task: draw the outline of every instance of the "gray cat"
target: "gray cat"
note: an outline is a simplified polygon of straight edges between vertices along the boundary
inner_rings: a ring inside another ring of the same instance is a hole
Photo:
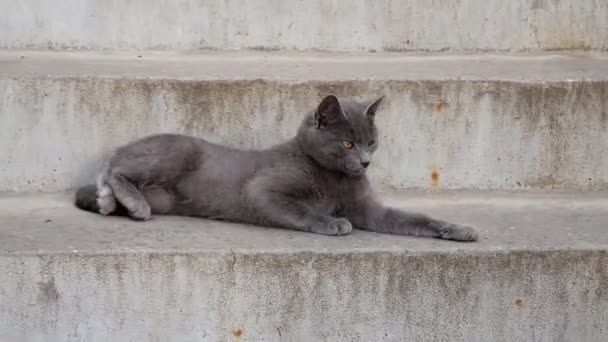
[[[116,149],[97,179],[97,185],[84,186],[77,191],[75,205],[82,209],[106,215],[127,215],[136,220],[149,220],[152,214],[183,215],[285,228],[328,235],[350,234],[353,228],[392,234],[422,236],[463,241],[475,241],[479,234],[472,228],[382,206],[375,200],[365,172],[378,145],[378,133],[374,120],[382,98],[368,104],[340,101],[334,95],[324,98],[316,110],[305,117],[295,137],[284,143],[265,150],[237,150],[188,136],[168,134],[150,136]]]

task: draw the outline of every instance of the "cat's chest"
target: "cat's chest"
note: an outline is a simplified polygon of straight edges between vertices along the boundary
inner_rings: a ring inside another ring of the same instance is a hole
[[[310,204],[317,209],[328,214],[333,214],[340,211],[345,205],[348,199],[352,197],[356,186],[353,182],[346,179],[342,179],[337,177],[325,177],[316,181],[314,192],[317,195],[310,198]]]

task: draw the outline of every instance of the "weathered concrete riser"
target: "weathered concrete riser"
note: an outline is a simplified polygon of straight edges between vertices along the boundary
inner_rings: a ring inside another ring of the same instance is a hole
[[[239,81],[203,81],[90,78],[85,77],[65,78],[0,78],[0,160],[7,161],[0,166],[0,190],[54,190],[67,188],[90,181],[100,155],[118,145],[147,134],[162,132],[184,132],[234,146],[259,148],[269,146],[293,135],[305,111],[314,107],[322,96],[330,93],[362,99],[381,94],[387,94],[387,100],[377,120],[382,130],[382,145],[374,159],[370,177],[381,187],[439,189],[579,189],[596,190],[605,189],[608,182],[608,157],[604,152],[608,144],[608,82],[594,81],[527,83],[492,81],[362,81],[325,82]]]
[[[608,3],[603,0],[414,0],[392,1],[343,0],[331,1],[269,0],[261,1],[137,0],[125,2],[109,2],[105,0],[66,0],[59,2],[28,0],[22,1],[0,0],[0,48],[103,50],[121,49],[194,50],[206,49],[319,50],[342,51],[428,51],[469,52],[499,51],[517,52],[568,50],[585,50],[606,51],[608,47]]]
[[[163,254],[6,256],[0,257],[0,290],[0,330],[9,336],[0,336],[3,341],[335,341],[602,341],[608,333],[608,256],[605,251],[572,251],[463,254],[428,254],[421,256],[405,253],[362,252],[338,254],[303,253],[277,254]]]

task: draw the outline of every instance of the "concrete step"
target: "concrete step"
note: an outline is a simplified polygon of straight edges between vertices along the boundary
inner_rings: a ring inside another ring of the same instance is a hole
[[[608,134],[608,58],[549,56],[523,57],[487,56],[407,56],[391,54],[358,55],[326,54],[213,53],[205,54],[114,54],[26,52],[8,51],[0,54],[0,161],[0,191],[62,190],[91,181],[100,158],[114,147],[150,133],[179,132],[195,135],[236,147],[259,148],[266,147],[292,136],[303,116],[317,105],[323,95],[334,93],[341,97],[369,99],[385,93],[387,97],[377,121],[382,131],[382,144],[373,161],[369,176],[378,188],[465,189],[495,189],[512,190],[543,189],[606,190],[608,182]]]
[[[483,234],[479,243],[458,243],[438,240],[384,235],[357,231],[350,236],[337,237],[179,217],[156,217],[148,222],[136,222],[123,218],[103,217],[74,209],[68,194],[0,194],[0,341],[420,341],[602,341],[608,332],[608,193],[539,193],[517,194],[468,192],[396,193],[382,195],[388,204],[475,226]]]
[[[315,1],[285,0],[281,1],[213,0],[204,1],[192,0],[167,1],[159,0],[136,0],[109,3],[105,0],[65,0],[60,3],[34,0],[0,0],[0,48],[104,50],[152,49],[163,50],[240,49],[284,50],[379,51],[518,52],[568,50],[608,51],[608,3],[604,0],[493,0],[429,1],[425,0],[379,1],[353,0]]]

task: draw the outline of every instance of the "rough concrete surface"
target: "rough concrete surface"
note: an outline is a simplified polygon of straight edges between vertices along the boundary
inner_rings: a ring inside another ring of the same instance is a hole
[[[59,49],[144,49],[173,50],[226,49],[283,49],[349,51],[446,51],[450,52],[485,51],[608,50],[608,3],[603,0],[414,0],[393,1],[341,0],[330,1],[272,0],[256,1],[236,0],[232,1],[216,0],[134,0],[130,1],[82,0],[47,1],[31,0],[0,0],[0,48]]]
[[[532,82],[595,81],[605,81],[608,77],[608,55],[585,56],[577,53],[547,54],[533,54],[513,56],[497,54],[473,55],[451,55],[408,53],[338,53],[318,52],[310,53],[288,52],[159,52],[155,51],[135,52],[115,52],[107,53],[80,51],[76,52],[59,52],[16,50],[0,51],[0,77],[81,77],[198,80],[275,80],[294,82],[312,81],[397,80],[425,81],[430,80],[444,81],[451,80]]]
[[[388,95],[377,120],[382,132],[381,146],[373,161],[369,176],[379,188],[462,189],[499,189],[514,190],[537,189],[604,190],[608,183],[608,156],[604,152],[608,145],[608,61],[605,57],[585,58],[550,56],[524,57],[436,57],[408,56],[276,55],[260,54],[247,57],[231,54],[190,55],[114,56],[9,52],[0,57],[0,161],[0,191],[61,190],[91,181],[100,158],[118,145],[150,133],[179,132],[200,136],[213,141],[244,148],[263,148],[291,137],[307,111],[312,110],[324,95],[334,93],[341,97],[368,100],[383,94]]]
[[[157,217],[146,223],[95,215],[74,209],[67,194],[5,194],[0,197],[0,341],[420,341],[602,341],[608,333],[608,198],[606,193],[532,193],[526,194],[450,192],[441,194],[416,193],[384,195],[386,203],[478,227],[483,237],[480,243],[461,243],[359,232],[343,237],[329,237],[283,230],[176,217]]]

